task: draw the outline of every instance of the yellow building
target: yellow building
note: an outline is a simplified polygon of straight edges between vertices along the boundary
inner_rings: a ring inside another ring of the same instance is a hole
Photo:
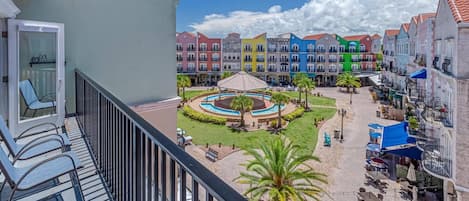
[[[241,64],[241,70],[248,72],[266,72],[266,52],[267,47],[266,32],[251,39],[242,39]]]

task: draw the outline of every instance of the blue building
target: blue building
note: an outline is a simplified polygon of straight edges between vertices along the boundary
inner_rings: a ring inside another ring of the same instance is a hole
[[[293,78],[295,74],[300,72],[307,73],[308,73],[308,76],[313,78],[316,75],[313,73],[309,73],[308,70],[307,66],[308,62],[308,55],[313,58],[314,58],[315,51],[315,45],[316,41],[314,40],[305,40],[293,34],[290,34],[290,74],[291,78]]]

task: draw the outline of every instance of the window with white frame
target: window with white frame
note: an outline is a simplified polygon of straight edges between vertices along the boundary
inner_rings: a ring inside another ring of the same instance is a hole
[[[295,72],[299,72],[299,65],[297,64],[292,64],[292,71]]]
[[[199,46],[201,51],[206,51],[207,49],[207,43],[200,43]]]
[[[220,50],[220,46],[219,43],[213,43],[212,46],[212,51],[219,51]]]

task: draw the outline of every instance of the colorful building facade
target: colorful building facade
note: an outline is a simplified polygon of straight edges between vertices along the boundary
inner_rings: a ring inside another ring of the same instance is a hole
[[[242,38],[236,33],[230,33],[224,39],[210,38],[200,32],[196,35],[186,32],[177,34],[177,51],[176,56],[178,73],[190,75],[193,85],[214,85],[220,79],[220,75],[225,71],[230,72],[246,71],[266,81],[272,85],[291,85],[294,76],[298,73],[305,73],[316,82],[316,86],[334,86],[338,75],[343,72],[352,72],[356,74],[365,73],[372,73],[376,70],[375,55],[371,50],[373,41],[370,35],[348,36],[343,38],[334,34],[325,33],[307,36],[303,38],[291,33],[282,34],[276,37],[268,38],[266,32],[253,38]]]

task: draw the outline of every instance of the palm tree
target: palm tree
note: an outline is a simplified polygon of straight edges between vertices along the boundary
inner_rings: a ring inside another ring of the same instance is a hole
[[[224,71],[221,76],[221,79],[224,79],[229,77],[233,75],[233,73],[231,72]]]
[[[245,112],[248,112],[252,109],[253,105],[253,100],[247,96],[243,95],[241,95],[234,98],[233,99],[230,105],[230,106],[232,109],[240,111],[241,115],[241,121],[240,125],[242,128],[245,124],[244,120],[244,116]]]
[[[305,90],[305,109],[309,109],[308,102],[308,94],[312,93],[311,92],[311,90],[315,89],[315,82],[308,78],[306,78],[301,81],[301,84]]]
[[[282,127],[281,120],[281,106],[284,104],[288,103],[289,99],[289,97],[281,93],[274,93],[271,98],[271,101],[278,106],[278,115],[277,128],[281,128]]]
[[[179,92],[181,87],[183,91],[183,100],[186,100],[185,95],[185,89],[186,87],[190,87],[191,86],[191,82],[190,78],[186,75],[177,75],[177,83],[178,93],[177,93],[179,97]]]
[[[248,172],[243,172],[234,180],[242,184],[253,184],[243,195],[251,195],[255,200],[259,200],[262,196],[270,196],[269,200],[278,201],[285,201],[296,200],[303,201],[309,198],[319,200],[318,194],[324,191],[317,183],[328,183],[325,179],[326,175],[317,172],[306,163],[310,161],[315,161],[319,162],[318,158],[310,154],[301,154],[299,146],[286,141],[280,138],[275,138],[265,143],[260,143],[260,149],[261,153],[253,149],[246,149],[246,154],[252,156],[254,159],[247,162],[247,164],[243,164]]]
[[[301,80],[302,80],[306,78],[308,78],[307,74],[303,73],[297,73],[294,77],[293,79],[293,83],[298,87],[299,91],[299,101],[301,105],[301,94],[303,86],[302,87]]]
[[[361,84],[359,78],[355,76],[348,72],[340,75],[339,74],[336,84],[337,86],[346,87],[348,93],[350,90],[350,88],[357,88],[361,87]],[[350,104],[352,104],[352,99],[353,89],[350,93]]]

